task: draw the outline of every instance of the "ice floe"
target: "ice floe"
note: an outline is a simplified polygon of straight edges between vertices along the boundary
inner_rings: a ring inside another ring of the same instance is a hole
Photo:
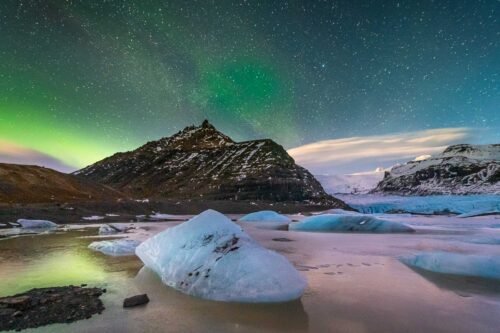
[[[357,214],[325,214],[323,215],[311,216],[299,222],[289,224],[289,230],[304,231],[342,232],[364,232],[381,233],[404,232],[412,232],[415,230],[405,224],[397,222],[380,219],[369,215]]]
[[[101,252],[107,255],[115,256],[119,256],[134,255],[136,247],[142,242],[137,240],[125,239],[119,239],[117,240],[112,240],[96,241],[91,243],[88,247],[93,250]]]
[[[244,222],[273,222],[288,223],[292,220],[288,217],[271,210],[263,210],[265,211],[260,211],[251,213],[246,215],[239,219],[239,221]]]
[[[420,252],[422,253],[400,257],[401,261],[410,267],[414,267],[433,272],[440,273],[476,277],[494,279],[500,279],[500,256],[488,255],[463,254],[447,252]]]
[[[29,229],[51,228],[55,228],[58,226],[55,223],[47,220],[40,220],[22,219],[18,219],[16,223],[20,224],[22,228]]]
[[[106,217],[101,216],[93,215],[94,216],[82,217],[83,220],[87,220],[91,221],[100,220],[104,219]]]
[[[124,228],[117,225],[111,224],[105,224],[100,226],[99,231],[98,230],[99,235],[106,235],[119,233],[124,231]]]
[[[306,287],[306,281],[285,257],[273,251],[263,248],[227,217],[213,210],[207,210],[186,222],[166,230],[147,240],[137,247],[136,253],[146,266],[158,274],[165,284],[187,294],[211,300],[242,302],[281,302],[300,298]]]

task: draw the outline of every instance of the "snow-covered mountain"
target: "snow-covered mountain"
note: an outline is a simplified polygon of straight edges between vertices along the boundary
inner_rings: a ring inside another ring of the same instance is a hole
[[[327,194],[317,180],[305,169],[297,165],[282,146],[269,139],[241,142],[235,142],[230,138],[216,130],[207,120],[200,126],[190,126],[172,136],[148,143],[133,151],[116,154],[76,172],[78,176],[105,184],[131,194],[143,197],[155,196],[180,199],[241,200],[303,201],[345,207],[344,203]]]
[[[391,171],[386,173],[384,178],[377,186],[373,192],[380,192],[390,194],[426,195],[433,194],[480,194],[485,193],[500,194],[500,144],[484,145],[475,145],[462,144],[451,146],[445,149],[443,153],[425,158],[420,158],[401,165],[394,166]]]
[[[369,192],[374,189],[377,185],[384,177],[385,170],[382,168],[378,168],[373,171],[349,174],[325,175],[315,175],[315,176],[328,194],[364,194]]]

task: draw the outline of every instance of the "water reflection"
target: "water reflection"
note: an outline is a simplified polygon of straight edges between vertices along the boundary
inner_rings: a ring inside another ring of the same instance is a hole
[[[197,321],[209,327],[215,322],[220,326],[237,329],[251,330],[290,331],[299,332],[308,331],[309,323],[308,317],[301,300],[283,303],[265,304],[230,303],[202,300],[182,293],[163,284],[158,276],[152,271],[144,267],[139,272],[134,280],[137,289],[149,295],[152,300],[148,307],[154,306],[159,308],[174,307],[178,318],[190,318],[191,322]]]
[[[0,296],[10,295],[26,291],[32,288],[38,288],[55,286],[74,285],[85,283],[93,285],[107,282],[111,273],[116,272],[123,272],[129,276],[136,273],[140,264],[138,260],[129,258],[108,258],[87,249],[89,239],[78,238],[78,236],[95,234],[95,229],[82,232],[70,232],[66,233],[34,236],[15,238],[0,241],[0,292]]]
[[[466,297],[471,295],[468,294],[489,295],[496,295],[500,294],[500,284],[498,280],[488,279],[475,277],[471,277],[449,274],[437,273],[413,267],[408,267],[441,289],[452,291],[461,296]]]

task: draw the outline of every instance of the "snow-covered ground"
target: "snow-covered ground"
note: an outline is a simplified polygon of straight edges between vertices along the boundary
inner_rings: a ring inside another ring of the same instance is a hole
[[[500,213],[500,195],[469,195],[465,196],[453,195],[419,196],[395,196],[373,195],[365,194],[367,195],[337,195],[338,198],[344,201],[352,207],[364,213],[375,214],[380,213],[403,212],[418,214],[464,214],[463,217],[474,215],[491,214],[495,212]]]

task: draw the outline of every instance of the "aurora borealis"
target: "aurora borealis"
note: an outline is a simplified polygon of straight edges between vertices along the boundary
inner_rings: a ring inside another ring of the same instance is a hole
[[[147,141],[170,135],[188,125],[197,124],[207,117],[219,129],[238,141],[268,137],[289,148],[321,140],[370,135],[381,135],[429,129],[467,127],[481,132],[478,142],[500,141],[500,97],[499,86],[500,60],[500,3],[494,0],[406,1],[183,1],[5,0],[0,3],[0,143],[0,162],[8,157],[7,147],[20,147],[60,161],[69,169],[81,167],[116,152],[132,149]]]

